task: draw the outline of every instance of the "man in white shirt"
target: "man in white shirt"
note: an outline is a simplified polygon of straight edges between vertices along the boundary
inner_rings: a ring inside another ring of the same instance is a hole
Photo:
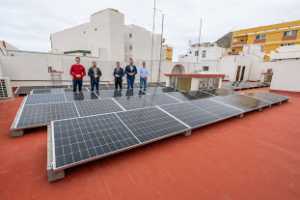
[[[146,92],[147,86],[147,81],[149,74],[149,72],[147,68],[146,67],[146,63],[147,62],[143,61],[142,66],[139,71],[140,75],[140,91],[144,93]]]

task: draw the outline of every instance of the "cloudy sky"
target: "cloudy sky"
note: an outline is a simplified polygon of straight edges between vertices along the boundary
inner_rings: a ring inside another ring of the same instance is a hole
[[[49,37],[51,33],[89,21],[89,15],[102,9],[109,8],[115,8],[124,13],[126,24],[134,24],[144,26],[151,31],[152,24],[153,0],[87,0],[83,1],[65,0],[53,0],[49,1],[43,0],[0,0],[0,40],[6,40],[20,49],[36,51],[48,51],[50,47]],[[197,41],[200,18],[203,18],[203,28],[202,41],[215,41],[223,35],[232,30],[287,21],[300,19],[300,0],[268,0],[264,1],[258,0],[245,1],[237,0],[210,0],[206,1],[198,0],[157,0],[157,6],[166,16],[166,22],[165,24],[167,43],[174,47],[175,52],[175,56],[185,52],[188,46],[188,40]],[[156,25],[160,28],[160,19],[161,15],[158,12]],[[157,32],[161,31],[158,27]]]

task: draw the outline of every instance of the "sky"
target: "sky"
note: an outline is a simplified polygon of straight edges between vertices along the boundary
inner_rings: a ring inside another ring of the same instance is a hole
[[[203,20],[203,24],[201,42],[211,42],[215,41],[230,31],[262,25],[265,25],[293,20],[300,20],[300,0],[267,0],[263,1],[259,0],[244,1],[238,0],[175,0],[157,0],[157,7],[160,11],[157,12],[156,23],[156,32],[160,32],[161,22],[161,13],[165,13],[165,33],[166,43],[174,48],[174,54],[175,60],[178,55],[187,52],[189,41],[197,42],[201,17]],[[153,0],[87,0],[83,1],[65,0],[53,0],[49,1],[43,0],[0,0],[0,40],[4,40],[22,50],[39,51],[50,51],[50,34],[61,30],[70,27],[89,21],[89,16],[93,13],[106,8],[114,8],[125,14],[125,23],[139,25],[151,30],[152,28],[153,4]]]

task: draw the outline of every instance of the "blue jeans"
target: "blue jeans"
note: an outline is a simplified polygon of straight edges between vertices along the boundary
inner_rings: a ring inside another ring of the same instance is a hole
[[[147,87],[147,78],[142,78],[141,76],[140,81],[140,90],[144,89],[142,90],[146,91]]]
[[[91,81],[91,91],[94,91],[95,87],[97,92],[99,91],[99,79],[92,78]]]
[[[73,82],[73,92],[76,92],[77,88],[77,86],[80,93],[82,90],[82,79],[74,79]]]
[[[127,76],[127,89],[133,89],[134,85],[134,81],[135,77],[133,76]]]

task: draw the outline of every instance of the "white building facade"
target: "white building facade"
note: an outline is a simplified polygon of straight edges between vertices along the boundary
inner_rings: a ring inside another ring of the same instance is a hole
[[[214,43],[202,43],[201,45],[197,44],[191,45],[186,54],[178,56],[178,61],[181,63],[194,63],[194,67],[193,71],[195,72],[208,71],[217,71],[217,67],[220,60],[224,55],[226,53],[226,49],[223,48]]]
[[[153,60],[158,60],[159,56],[161,40],[160,34],[156,34],[136,25],[125,25],[125,19],[124,14],[114,9],[106,9],[95,13],[90,16],[90,21],[86,23],[51,34],[51,45],[52,53],[60,53],[71,54],[82,53],[90,56],[97,57],[101,60],[106,61],[127,61],[129,57],[133,57],[136,60],[151,60],[151,54],[152,36],[154,37],[153,56]]]

